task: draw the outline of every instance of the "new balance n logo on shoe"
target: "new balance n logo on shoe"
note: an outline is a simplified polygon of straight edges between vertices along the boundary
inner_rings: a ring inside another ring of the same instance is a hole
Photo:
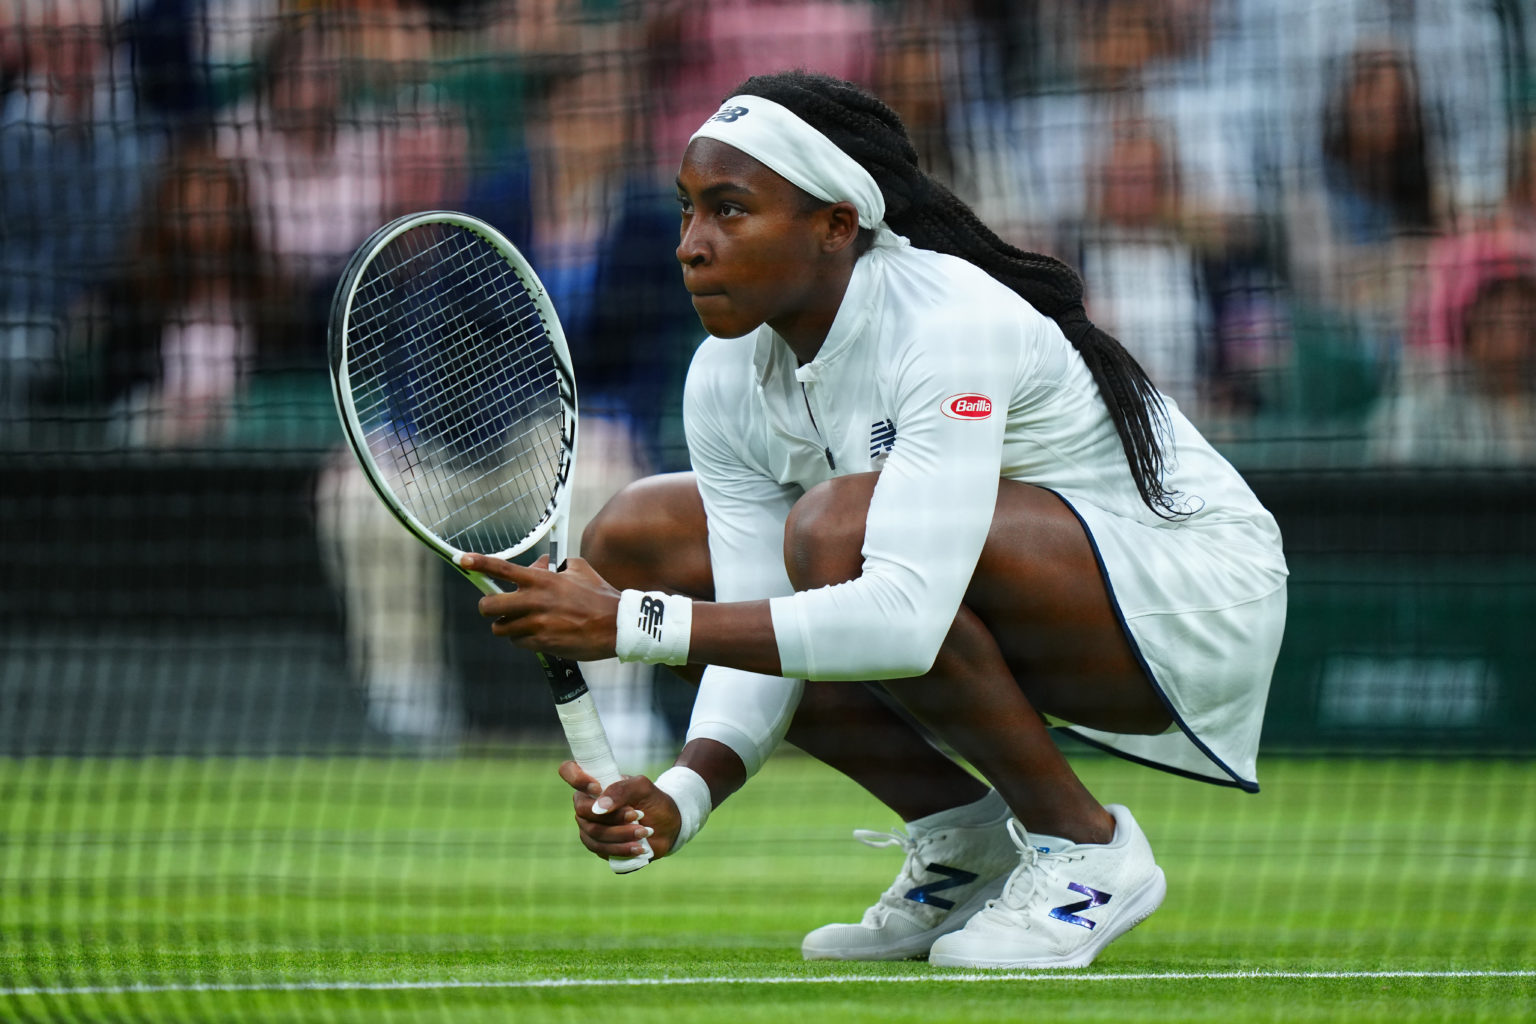
[[[1090,897],[1090,899],[1053,908],[1050,912],[1051,918],[1091,930],[1096,927],[1096,922],[1079,916],[1076,912],[1092,909],[1107,904],[1112,898],[1111,894],[1104,893],[1076,882],[1068,884],[1068,889]]]
[[[656,640],[660,642],[664,613],[665,601],[646,595],[640,602],[637,625]]]
[[[934,894],[938,892],[965,885],[975,881],[978,877],[975,873],[940,864],[928,864],[926,870],[946,876],[944,880],[932,882],[913,888],[904,895],[906,899],[945,910],[953,909],[955,902]]]

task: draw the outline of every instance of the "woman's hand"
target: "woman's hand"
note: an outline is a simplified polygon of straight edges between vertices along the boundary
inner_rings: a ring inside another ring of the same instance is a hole
[[[679,833],[680,819],[677,808],[671,797],[659,789],[646,776],[627,776],[605,790],[572,759],[563,763],[559,769],[561,777],[576,790],[573,800],[581,841],[588,850],[602,858],[637,856],[644,851],[640,840],[649,839],[654,856],[659,859],[669,853]]]
[[[478,605],[481,616],[493,619],[492,633],[511,640],[516,646],[572,660],[589,661],[614,657],[619,593],[602,579],[583,558],[570,558],[561,572],[549,572],[547,555],[526,567],[485,555],[465,554],[458,563],[463,568],[514,586],[508,593],[483,596]]]

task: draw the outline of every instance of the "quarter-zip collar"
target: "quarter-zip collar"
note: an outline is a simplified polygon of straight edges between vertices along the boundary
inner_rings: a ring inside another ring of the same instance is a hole
[[[856,261],[841,303],[827,336],[814,359],[803,366],[796,367],[794,354],[785,341],[765,323],[758,329],[754,352],[754,363],[758,384],[765,387],[773,376],[792,375],[794,379],[803,382],[818,380],[837,363],[863,332],[879,302],[883,290],[880,269],[874,265],[882,257],[879,249],[869,251]]]

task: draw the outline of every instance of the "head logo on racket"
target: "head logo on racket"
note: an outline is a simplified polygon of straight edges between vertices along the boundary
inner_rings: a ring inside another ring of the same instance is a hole
[[[961,420],[982,420],[991,417],[993,404],[989,397],[976,393],[963,393],[951,396],[943,400],[942,409],[945,416]]]

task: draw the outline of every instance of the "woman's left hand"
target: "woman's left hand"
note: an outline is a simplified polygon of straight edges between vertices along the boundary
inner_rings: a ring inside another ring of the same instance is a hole
[[[492,632],[523,648],[580,662],[614,657],[619,594],[581,558],[568,559],[562,572],[550,572],[546,555],[527,567],[489,556],[468,553],[461,558],[459,566],[513,586],[507,593],[483,596],[478,605],[481,616],[492,619]]]

